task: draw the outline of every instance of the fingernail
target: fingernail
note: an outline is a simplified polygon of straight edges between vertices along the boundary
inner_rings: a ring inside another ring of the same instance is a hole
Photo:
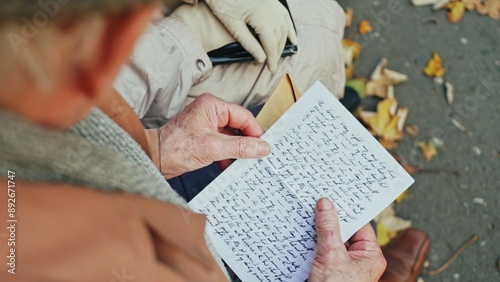
[[[325,198],[321,198],[318,202],[318,210],[320,211],[329,210],[333,209],[333,204],[328,198],[324,197]]]
[[[263,141],[259,141],[257,149],[258,151],[258,155],[259,157],[263,157],[267,156],[270,152],[270,146],[267,142]]]

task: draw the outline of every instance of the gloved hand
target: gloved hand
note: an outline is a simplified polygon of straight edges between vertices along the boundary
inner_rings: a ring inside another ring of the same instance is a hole
[[[297,44],[297,37],[288,10],[277,0],[205,0],[213,12],[224,25],[229,32],[253,56],[257,62],[262,63],[267,59],[268,68],[274,73],[276,71],[278,62],[281,56],[288,37],[293,44]],[[250,25],[258,35],[261,45],[253,35],[246,25]]]
[[[171,15],[178,18],[188,26],[193,33],[200,41],[203,47],[206,52],[217,49],[237,40],[230,34],[205,3],[200,1],[196,6],[185,4],[176,9]]]

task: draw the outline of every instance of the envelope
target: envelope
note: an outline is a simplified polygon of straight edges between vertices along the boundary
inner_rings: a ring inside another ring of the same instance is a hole
[[[292,80],[289,74],[286,74],[281,81],[267,102],[262,109],[257,117],[257,121],[263,128],[266,132],[301,96],[301,93],[297,89]]]

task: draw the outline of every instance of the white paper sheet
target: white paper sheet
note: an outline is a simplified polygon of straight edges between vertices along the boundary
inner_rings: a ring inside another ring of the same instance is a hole
[[[319,198],[327,196],[335,202],[341,222],[341,235],[345,241],[377,215],[413,183],[413,179],[347,110],[335,98],[321,83],[317,82],[279,121],[262,137],[271,144],[272,152],[268,157],[258,160],[238,160],[217,178],[194,199],[188,204],[191,208],[207,215],[207,231],[222,258],[243,281],[306,281],[314,255],[316,235],[314,224],[314,210],[316,202]]]

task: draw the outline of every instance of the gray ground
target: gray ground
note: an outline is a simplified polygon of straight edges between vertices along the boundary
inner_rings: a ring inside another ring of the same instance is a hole
[[[447,172],[431,173],[420,173],[415,176],[416,182],[410,189],[410,197],[397,207],[398,215],[412,220],[414,225],[426,231],[431,239],[431,248],[428,255],[431,269],[437,268],[466,240],[476,234],[480,237],[477,242],[465,250],[452,265],[440,274],[432,277],[421,274],[424,281],[500,281],[499,259],[500,253],[500,138],[500,22],[468,11],[460,23],[454,24],[447,23],[445,10],[435,12],[429,7],[414,7],[406,0],[355,1],[339,0],[342,7],[353,7],[355,14],[353,25],[346,33],[347,38],[354,35],[357,23],[363,19],[370,20],[377,31],[365,36],[355,35],[354,39],[365,46],[356,65],[356,73],[367,78],[382,56],[389,58],[389,68],[406,73],[410,78],[409,82],[396,87],[396,96],[400,105],[410,107],[409,124],[417,124],[421,130],[417,140],[426,140],[436,137],[444,141],[444,146],[434,160],[425,163],[413,140],[407,137],[396,151],[403,157],[415,165],[423,164],[430,169],[449,169],[459,171],[459,176]],[[442,92],[437,93],[432,80],[421,73],[433,51],[439,52],[448,71],[444,78],[454,84],[456,90],[454,106],[448,106]],[[469,137],[451,124],[450,119],[455,119],[473,133],[474,137]],[[433,17],[438,22],[423,24],[421,19]]]

